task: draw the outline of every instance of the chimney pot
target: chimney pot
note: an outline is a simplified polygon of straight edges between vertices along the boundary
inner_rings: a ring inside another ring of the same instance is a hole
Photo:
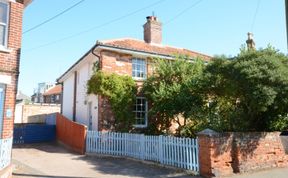
[[[254,40],[253,39],[253,33],[248,32],[247,36],[248,34],[248,39],[246,41],[247,46],[248,50],[254,49],[252,50],[256,49]]]

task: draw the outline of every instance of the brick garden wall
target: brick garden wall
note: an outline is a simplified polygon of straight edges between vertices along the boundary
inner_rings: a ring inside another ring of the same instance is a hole
[[[41,105],[37,105],[33,104],[35,105],[23,105],[22,112],[22,116],[21,123],[45,123],[46,116],[49,114],[54,113],[60,113],[60,109],[61,109],[60,105]]]
[[[220,177],[230,175],[234,173],[241,173],[254,171],[264,169],[278,167],[284,167],[288,166],[288,155],[285,154],[285,151],[280,138],[280,132],[262,133],[257,132],[253,133],[243,133],[201,134],[198,136],[199,142],[199,151],[200,173],[202,176],[209,177]]]

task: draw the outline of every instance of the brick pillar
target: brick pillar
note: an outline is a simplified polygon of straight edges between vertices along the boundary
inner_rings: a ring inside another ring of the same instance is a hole
[[[204,134],[199,134],[198,136],[199,154],[199,159],[200,175],[204,177],[211,177],[213,176],[212,172],[211,157],[211,141],[210,137]]]
[[[220,177],[229,175],[233,174],[233,170],[232,163],[233,165],[232,154],[232,142],[233,140],[231,134],[227,133],[223,134],[221,134],[209,129],[205,129],[197,134],[198,138],[199,150],[199,159],[200,175],[204,177],[210,178],[211,177]]]

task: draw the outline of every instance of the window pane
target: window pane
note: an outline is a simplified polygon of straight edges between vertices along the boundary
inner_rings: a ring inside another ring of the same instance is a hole
[[[0,22],[7,24],[7,15],[8,5],[6,3],[0,2]]]
[[[5,29],[6,27],[2,25],[0,25],[0,45],[3,45],[4,47],[5,43]]]
[[[146,64],[145,60],[141,59],[132,59],[132,77],[142,78],[146,78]]]
[[[141,97],[137,97],[134,105],[135,120],[135,124],[139,126],[146,126],[147,124],[147,111],[146,113],[147,108],[146,108],[147,106],[146,99]]]

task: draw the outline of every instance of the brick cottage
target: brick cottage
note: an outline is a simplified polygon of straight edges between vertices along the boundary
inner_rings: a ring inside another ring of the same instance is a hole
[[[23,11],[24,7],[28,5],[32,0],[0,0],[0,150],[1,154],[0,159],[0,177],[7,177],[11,176],[11,151],[12,147],[13,127],[14,117],[15,103],[17,90],[17,86],[19,73],[19,64],[21,47],[22,25],[22,19]]]
[[[147,21],[144,25],[144,41],[142,40],[127,38],[99,41],[81,58],[62,75],[57,81],[63,85],[62,114],[72,120],[86,125],[91,130],[96,130],[100,131],[114,129],[110,126],[114,119],[111,109],[107,100],[101,96],[89,95],[86,94],[86,84],[93,73],[93,66],[96,61],[100,64],[100,70],[107,73],[115,73],[121,75],[126,75],[131,76],[136,81],[138,86],[141,86],[144,80],[152,74],[152,64],[154,58],[161,58],[169,60],[173,60],[176,55],[183,55],[187,56],[192,60],[199,57],[207,61],[212,57],[186,49],[167,46],[162,44],[162,23],[154,16],[148,16]],[[149,123],[147,115],[148,108],[146,99],[143,97],[137,97],[135,105],[140,107],[136,110],[135,111],[135,128],[145,128]]]

